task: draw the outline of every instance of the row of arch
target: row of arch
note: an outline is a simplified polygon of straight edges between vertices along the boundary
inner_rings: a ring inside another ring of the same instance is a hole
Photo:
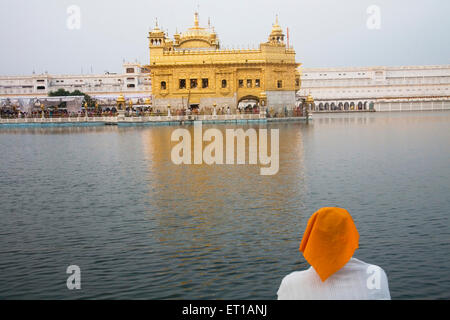
[[[152,39],[150,40],[151,44],[151,45],[160,46],[162,43],[162,39]]]
[[[345,110],[373,110],[374,108],[374,102],[372,101],[363,101],[355,102],[351,101],[353,102],[327,102],[325,103],[321,102],[317,104],[315,104],[314,109],[317,111],[324,111]]]

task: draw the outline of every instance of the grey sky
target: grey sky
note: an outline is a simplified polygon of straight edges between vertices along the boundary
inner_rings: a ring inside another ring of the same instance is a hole
[[[183,31],[193,25],[193,14],[199,4],[200,24],[206,27],[209,16],[223,47],[238,47],[256,46],[261,42],[266,41],[277,13],[282,29],[290,28],[290,41],[297,53],[297,60],[306,67],[450,64],[449,18],[450,1],[446,0],[263,0],[256,1],[234,0],[158,0],[0,0],[0,75],[28,75],[34,70],[38,73],[46,71],[55,74],[72,74],[91,73],[91,65],[95,74],[107,71],[120,72],[123,59],[130,61],[138,60],[143,64],[148,63],[149,53],[147,37],[149,28],[153,27],[157,16],[161,28],[168,30],[171,37],[176,30]],[[366,11],[370,5],[378,5],[381,10],[381,30],[369,30],[365,24],[369,16]],[[66,25],[68,17],[66,10],[71,5],[78,5],[81,10],[81,30],[69,30]]]

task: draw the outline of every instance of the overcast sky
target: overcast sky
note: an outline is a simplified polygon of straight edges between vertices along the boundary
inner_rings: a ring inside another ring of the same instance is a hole
[[[246,0],[120,0],[0,0],[0,75],[29,75],[34,70],[38,73],[46,71],[53,74],[74,74],[89,73],[120,72],[123,60],[140,62],[145,65],[149,61],[148,30],[154,26],[156,16],[161,28],[168,31],[171,37],[176,30],[183,31],[193,25],[193,15],[199,6],[200,25],[207,26],[209,16],[223,47],[239,47],[256,46],[261,42],[267,41],[275,15],[279,14],[279,22],[284,31],[288,26],[290,33],[290,41],[297,53],[297,61],[307,67],[450,64],[450,18],[450,0]],[[69,29],[66,22],[74,16],[67,13],[67,7],[77,5],[81,11],[80,29]],[[366,11],[372,4],[380,8],[380,29],[368,29],[367,20],[374,16]]]

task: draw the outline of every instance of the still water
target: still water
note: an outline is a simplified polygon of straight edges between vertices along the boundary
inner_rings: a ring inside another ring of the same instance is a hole
[[[353,217],[360,234],[360,246],[354,257],[380,266],[387,272],[392,299],[450,299],[450,112],[428,112],[424,113],[396,113],[320,115],[311,123],[283,123],[246,126],[280,130],[280,169],[276,176],[260,176],[259,166],[239,165],[174,165],[170,159],[171,148],[170,135],[176,127],[0,128],[0,299],[274,299],[282,278],[288,273],[309,267],[297,249],[308,219],[321,206],[345,207]],[[81,290],[68,291],[66,267],[77,264],[81,269]],[[238,126],[210,125],[221,130]]]

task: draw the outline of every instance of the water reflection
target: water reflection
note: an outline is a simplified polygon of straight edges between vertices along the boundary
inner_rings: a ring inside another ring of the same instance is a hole
[[[392,298],[448,298],[449,276],[450,227],[448,214],[450,186],[449,139],[450,112],[431,113],[319,115],[312,123],[275,123],[260,126],[280,129],[280,170],[276,176],[260,176],[259,165],[175,165],[170,161],[171,133],[178,127],[76,127],[0,129],[0,149],[2,157],[0,192],[0,268],[0,296],[8,298],[54,299],[75,297],[65,286],[67,265],[76,262],[83,271],[83,289],[75,298],[170,299],[184,298],[257,299],[274,299],[281,280],[288,273],[308,267],[297,249],[308,218],[318,207],[334,205],[346,208],[353,216],[361,236],[357,257],[383,267],[387,271]],[[224,131],[227,126],[204,126]]]
[[[252,277],[256,265],[268,271],[277,266],[279,242],[286,239],[287,220],[297,220],[305,190],[302,130],[303,124],[292,124],[275,126],[261,126],[270,129],[277,127],[280,131],[280,171],[277,175],[268,177],[260,176],[259,166],[243,165],[174,165],[170,160],[171,147],[176,144],[169,141],[173,128],[150,128],[141,132],[149,167],[149,198],[152,204],[148,212],[148,219],[154,220],[158,226],[153,235],[172,261],[169,273],[180,276],[180,290],[194,290],[199,297],[206,297],[205,292],[220,293],[220,297],[234,297],[237,293],[251,297],[247,285],[242,278]],[[216,126],[225,135],[225,129],[237,127]],[[187,278],[193,279],[194,283],[186,284],[183,280]],[[251,127],[257,130],[260,126],[245,126],[244,130]],[[193,138],[193,127],[186,127],[191,133]],[[225,285],[224,278],[234,285]],[[205,130],[214,126],[204,126]],[[294,126],[301,130],[292,130]],[[183,277],[180,273],[188,273]]]

